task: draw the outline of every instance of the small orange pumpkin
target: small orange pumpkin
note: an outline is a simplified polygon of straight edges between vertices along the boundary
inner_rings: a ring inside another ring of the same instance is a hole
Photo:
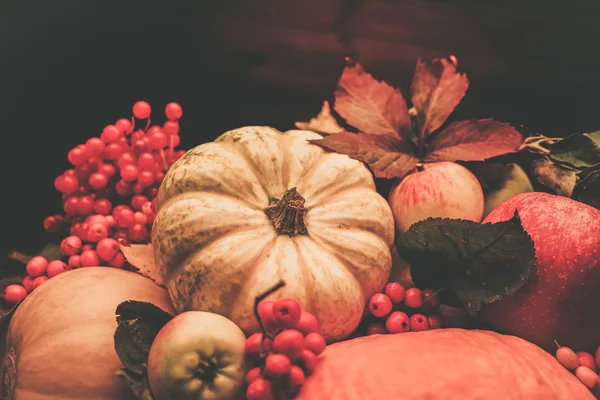
[[[148,301],[168,312],[173,313],[167,292],[149,280],[135,273],[113,268],[101,267],[90,267],[70,271],[53,278],[33,291],[17,309],[11,321],[6,338],[6,353],[2,362],[0,399],[9,400],[48,400],[52,399],[87,400],[114,400],[135,399],[135,397],[115,373],[122,365],[114,349],[114,335],[116,327],[115,310],[119,303],[128,300]]]

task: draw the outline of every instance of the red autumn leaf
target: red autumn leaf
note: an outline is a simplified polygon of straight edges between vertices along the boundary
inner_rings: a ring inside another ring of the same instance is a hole
[[[375,79],[358,64],[346,66],[338,83],[338,88],[335,93],[335,110],[351,125],[363,132],[375,135],[390,135],[398,137],[407,137],[410,133],[410,119],[406,103],[400,91],[381,81]]]
[[[460,121],[451,124],[433,137],[428,146],[428,152],[424,158],[423,162],[458,161],[482,161],[489,158],[513,152],[519,147],[523,140],[521,135],[510,124],[498,122],[491,119],[484,119],[480,120]]]
[[[463,98],[470,83],[465,74],[458,73],[454,63],[444,58],[438,58],[428,63],[418,60],[411,87],[413,105],[417,111],[417,119],[422,141],[431,133],[439,129]]]
[[[357,134],[346,131],[334,133],[322,139],[310,140],[311,143],[321,146],[329,150],[348,155],[350,157],[368,164],[375,176],[381,178],[402,178],[415,167],[419,160],[414,154],[410,144],[408,141],[396,136],[371,134],[363,133]]]
[[[316,132],[329,134],[339,132],[344,130],[338,123],[331,113],[330,105],[328,101],[324,101],[323,105],[319,113],[315,118],[311,118],[309,122],[296,122],[295,124],[296,128],[303,130],[307,130]]]

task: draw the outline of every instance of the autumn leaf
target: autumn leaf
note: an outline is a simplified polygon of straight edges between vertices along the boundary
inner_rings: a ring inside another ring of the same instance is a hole
[[[310,140],[311,143],[316,144],[336,152],[345,154],[352,158],[356,159],[368,164],[375,176],[379,178],[386,178],[403,177],[417,165],[418,159],[414,154],[410,142],[391,135],[382,135],[362,133],[358,134],[345,131],[344,132],[334,133],[322,139]]]
[[[437,58],[428,63],[418,60],[411,87],[413,105],[417,111],[417,118],[419,130],[419,137],[423,140],[431,133],[439,129],[463,98],[469,86],[469,82],[466,75],[456,72],[456,64],[444,58]]]
[[[154,260],[154,252],[151,244],[126,244],[120,243],[120,248],[127,262],[135,268],[136,272],[145,277],[148,278],[154,282],[159,286],[164,287],[164,282],[156,267]]]
[[[522,136],[510,124],[498,122],[491,119],[480,119],[482,120],[459,121],[451,124],[433,137],[427,148],[428,152],[423,162],[458,161],[479,161],[505,154],[514,152],[522,142]]]
[[[381,81],[376,80],[364,70],[362,66],[349,60],[350,65],[345,68],[338,83],[338,88],[335,93],[335,101],[334,108],[348,123],[361,131],[374,135],[387,135],[407,138],[410,134],[410,119],[406,103],[400,91]]]
[[[343,131],[344,130],[338,123],[331,113],[330,105],[328,101],[324,101],[323,105],[319,113],[315,118],[311,118],[309,122],[296,122],[295,124],[296,128],[303,130],[313,131],[313,132],[329,134]]]
[[[566,197],[571,197],[574,188],[577,181],[577,175],[575,170],[562,167],[560,164],[554,162],[546,156],[534,158],[531,164],[532,173],[537,181],[544,186],[549,189],[555,194]]]

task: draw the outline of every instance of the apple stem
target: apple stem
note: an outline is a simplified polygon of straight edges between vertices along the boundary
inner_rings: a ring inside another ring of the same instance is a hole
[[[284,281],[280,280],[279,282],[255,298],[255,302],[253,311],[256,318],[259,324],[261,331],[263,334],[263,342],[265,338],[274,339],[270,336],[269,336],[265,329],[258,311],[258,307],[260,303],[267,297],[286,285]]]
[[[560,346],[558,342],[555,340],[554,341],[554,342],[560,350],[561,347],[563,346]]]
[[[417,163],[415,167],[417,171],[418,172],[422,172],[424,169],[424,167],[422,163]]]

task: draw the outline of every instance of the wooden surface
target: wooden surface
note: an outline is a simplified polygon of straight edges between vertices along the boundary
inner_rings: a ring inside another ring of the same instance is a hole
[[[307,119],[317,112],[323,99],[331,97],[346,56],[353,56],[377,77],[407,90],[417,58],[456,54],[460,69],[468,73],[472,85],[454,118],[492,117],[549,135],[561,135],[600,128],[600,55],[598,51],[600,2],[592,0],[564,1],[384,0],[288,0],[142,1],[58,0],[51,2],[39,0],[30,2],[3,2],[0,6],[0,115],[5,151],[0,159],[4,188],[1,245],[30,252],[40,248],[46,239],[40,227],[43,217],[60,209],[60,198],[53,188],[53,179],[67,167],[66,154],[69,149],[101,131],[103,126],[129,114],[132,103],[144,98],[160,109],[170,100],[183,103],[182,146],[189,147],[211,140],[226,130],[245,125],[262,124],[284,129],[291,128],[294,121]]]

